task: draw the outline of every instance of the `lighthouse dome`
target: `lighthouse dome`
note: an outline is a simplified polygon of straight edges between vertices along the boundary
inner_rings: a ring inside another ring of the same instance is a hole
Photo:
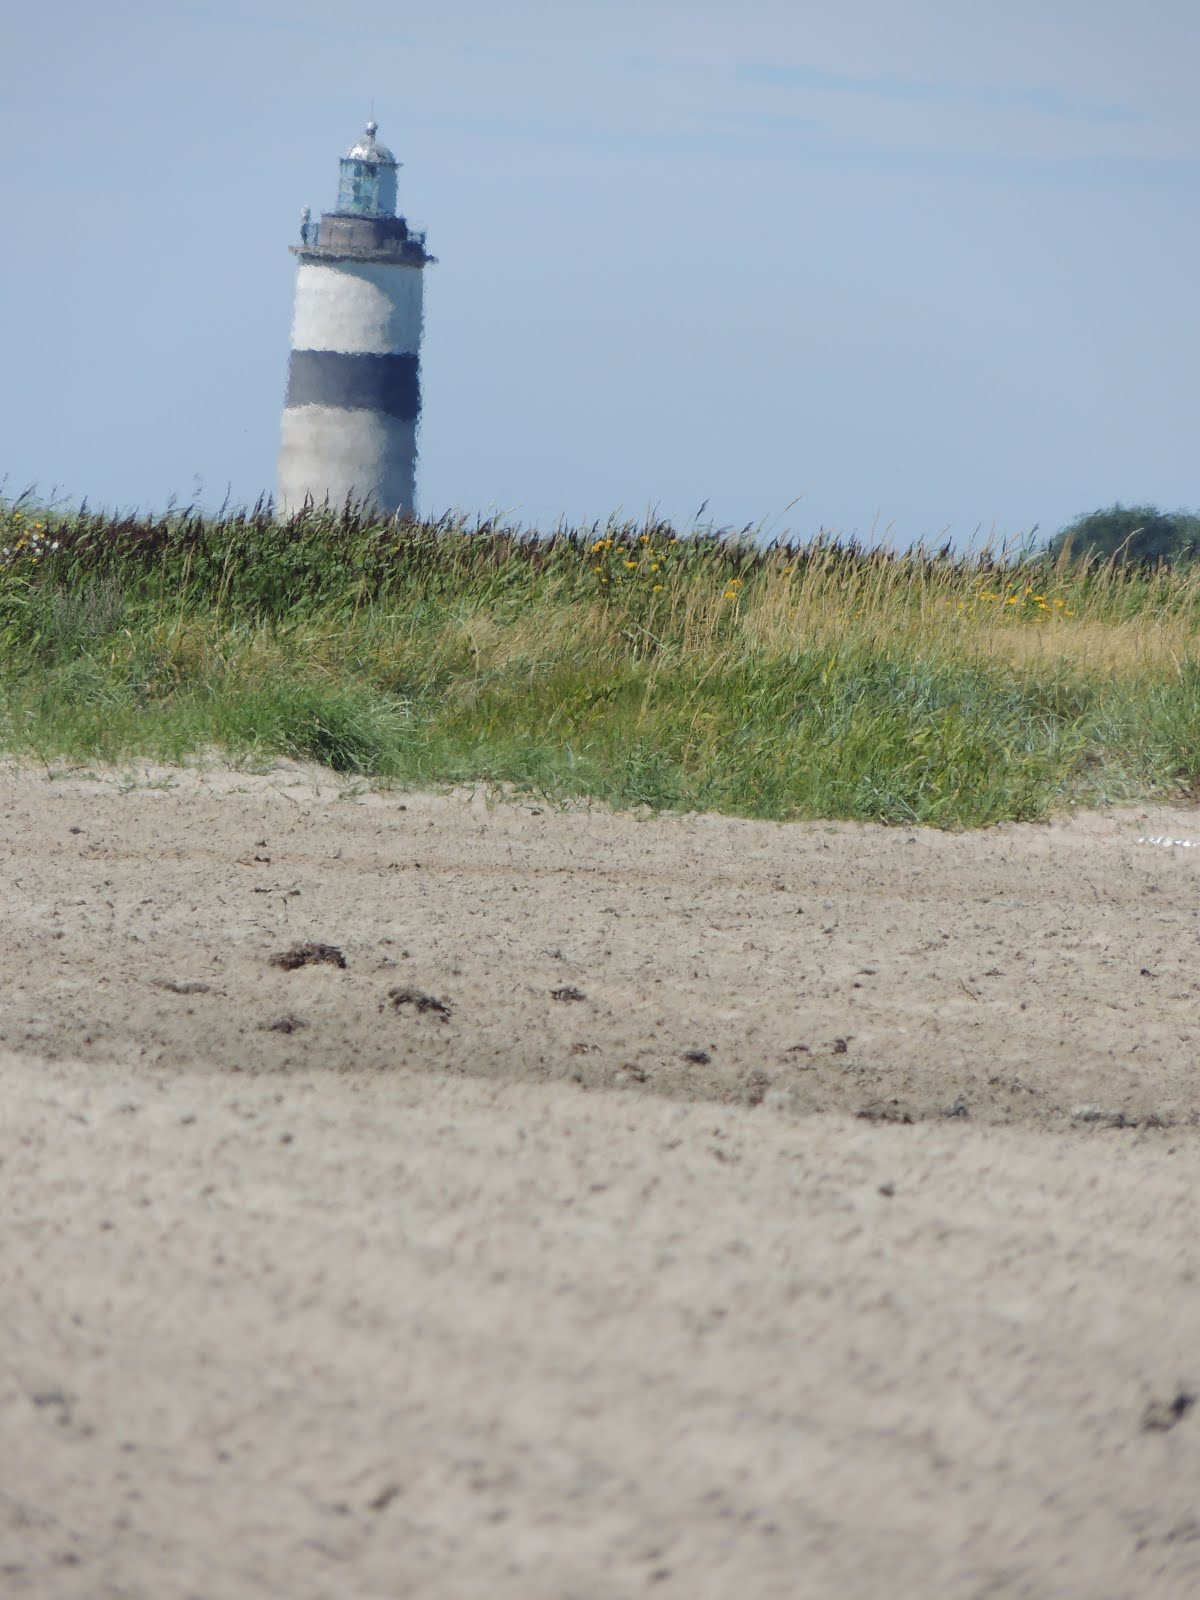
[[[372,120],[367,123],[363,134],[346,153],[345,159],[371,162],[382,164],[398,165],[391,151],[376,140],[377,124]]]
[[[377,124],[372,120],[367,123],[364,133],[350,148],[341,160],[337,213],[345,215],[374,216],[395,216],[397,189],[396,175],[399,164],[391,152],[376,140]]]

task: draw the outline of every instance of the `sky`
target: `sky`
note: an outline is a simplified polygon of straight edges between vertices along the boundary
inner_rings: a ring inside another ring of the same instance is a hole
[[[1114,502],[1198,505],[1197,264],[1200,260],[1200,6],[1188,0],[738,0],[473,0],[355,5],[339,0],[0,0],[0,204],[0,475],[5,489],[125,510],[248,502],[273,490],[301,207],[333,209],[340,158],[371,114],[400,162],[400,212],[429,230],[418,500],[423,513],[499,514],[529,526],[643,515],[805,537],[818,530],[901,543],[1049,535],[1079,514]]]

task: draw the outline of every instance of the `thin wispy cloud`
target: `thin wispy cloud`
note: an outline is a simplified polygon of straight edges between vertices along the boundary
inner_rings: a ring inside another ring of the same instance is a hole
[[[907,148],[847,136],[844,131],[779,115],[740,112],[711,115],[712,132],[704,140],[719,155],[760,161],[766,159],[851,170],[889,172],[976,183],[986,181],[1031,188],[1048,186],[1073,189],[1193,192],[1200,174],[1200,159],[1131,154],[1063,154],[952,149]]]
[[[1003,109],[1018,109],[1066,119],[1112,123],[1132,123],[1144,120],[1139,112],[1130,107],[1114,103],[1099,103],[1077,100],[1055,89],[1008,86],[961,85],[946,81],[913,79],[891,74],[864,76],[836,73],[808,64],[746,63],[736,69],[736,77],[744,82],[769,87],[864,97],[885,101],[926,105],[944,103]]]

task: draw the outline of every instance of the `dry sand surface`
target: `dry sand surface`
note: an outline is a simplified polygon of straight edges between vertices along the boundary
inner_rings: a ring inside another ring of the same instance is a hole
[[[1200,1587],[1200,1241],[1197,1234],[1200,851],[1138,844],[1144,834],[1200,839],[1200,813],[1129,811],[953,836],[917,829],[623,816],[469,797],[361,793],[286,763],[263,777],[231,772],[0,774],[3,964],[0,970],[0,1594],[7,1600],[481,1597],[1184,1597]],[[271,962],[303,945],[333,947],[345,961]]]

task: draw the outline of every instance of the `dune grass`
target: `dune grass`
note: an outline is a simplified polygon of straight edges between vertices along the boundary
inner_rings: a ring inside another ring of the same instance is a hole
[[[1054,807],[1190,790],[1200,769],[1200,568],[1079,567],[1042,556],[878,551],[821,538],[794,546],[624,523],[538,536],[487,524],[404,524],[314,513],[282,526],[261,509],[209,521],[188,512],[150,520],[60,515],[8,504],[0,517],[0,746],[23,758],[119,763],[139,757],[179,762],[218,749],[230,760],[261,763],[281,754],[321,761],[336,771],[420,786],[484,781],[551,798],[590,797],[622,807],[710,809],[763,818],[836,817],[961,827],[1044,815]]]

